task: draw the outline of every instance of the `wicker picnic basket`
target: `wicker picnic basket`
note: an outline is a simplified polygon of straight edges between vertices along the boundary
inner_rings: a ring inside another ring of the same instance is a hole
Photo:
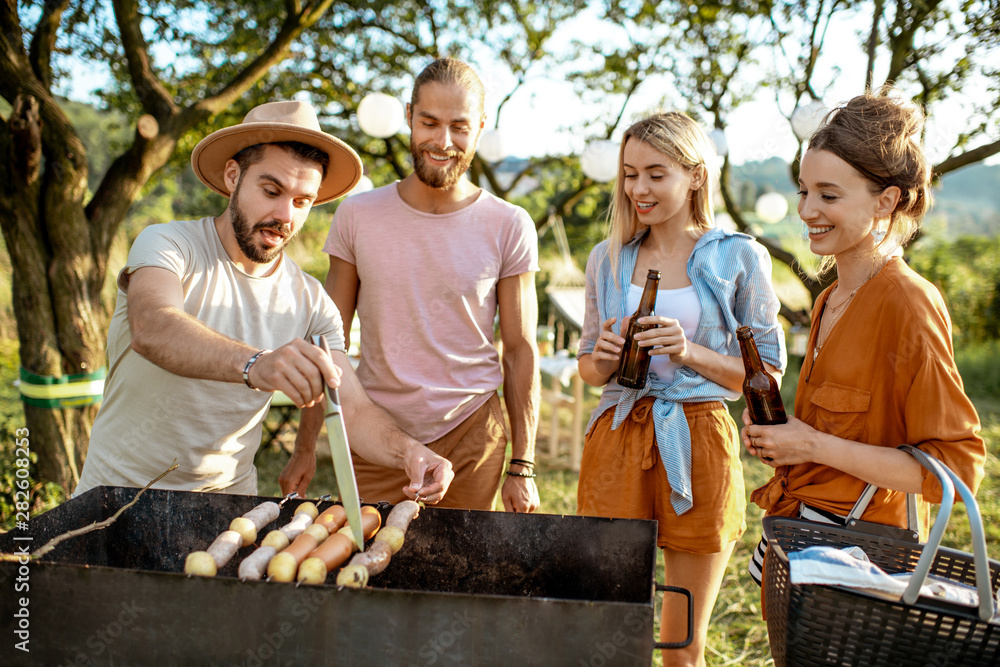
[[[943,499],[926,545],[914,541],[911,531],[859,521],[862,508],[848,516],[847,526],[830,525],[784,517],[765,517],[763,530],[768,543],[764,572],[764,599],[770,647],[776,666],[832,665],[891,666],[1000,665],[1000,623],[994,620],[996,592],[1000,589],[1000,562],[988,559],[980,514],[972,493],[945,465],[913,447],[901,446],[938,477],[944,490]],[[896,601],[839,586],[791,584],[788,553],[819,545],[862,548],[873,563],[888,573],[914,572],[902,600]],[[919,588],[928,575],[975,587],[979,597],[978,608],[919,597]],[[973,555],[939,546],[952,508],[956,488],[967,509],[973,541]]]

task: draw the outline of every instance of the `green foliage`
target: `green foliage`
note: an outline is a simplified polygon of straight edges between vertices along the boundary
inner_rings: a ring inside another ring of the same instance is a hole
[[[24,429],[25,425],[19,395],[13,384],[18,375],[18,358],[16,341],[0,338],[0,530],[8,530],[16,525],[16,512],[24,510],[24,506],[17,507],[17,502],[24,502],[23,497],[15,497],[15,491],[26,491],[28,495],[28,510],[31,515],[47,510],[65,501],[65,494],[59,484],[40,482],[37,470],[38,453],[29,436],[27,440],[28,459],[27,476],[17,474],[24,459],[23,450],[18,452],[17,441],[23,438],[23,430],[18,436],[18,429]],[[18,485],[18,480],[28,480],[28,489],[21,489]]]
[[[1000,338],[1000,238],[963,237],[950,242],[920,241],[910,252],[909,257],[912,268],[938,287],[946,301],[952,320],[956,340],[975,342]]]
[[[38,453],[30,445],[30,438],[24,438],[24,426],[22,420],[8,415],[0,415],[0,530],[9,530],[15,527],[19,519],[23,520],[23,514],[26,510],[30,516],[50,509],[66,500],[65,493],[60,485],[52,482],[40,482],[37,470]],[[18,448],[18,444],[24,445],[27,441],[28,458],[23,457],[24,448]],[[27,474],[17,472],[27,469]]]
[[[955,352],[956,362],[964,384],[966,394],[975,399],[1000,401],[1000,338],[977,343],[965,343],[957,347]]]

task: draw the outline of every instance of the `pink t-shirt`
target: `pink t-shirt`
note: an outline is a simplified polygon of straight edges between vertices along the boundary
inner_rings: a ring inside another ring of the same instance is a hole
[[[398,194],[397,183],[345,199],[338,207],[323,251],[356,266],[360,282],[357,298],[357,312],[361,326],[360,362],[357,374],[371,399],[389,412],[406,432],[425,444],[444,436],[487,401],[503,380],[499,358],[494,345],[494,323],[497,312],[497,283],[500,279],[538,270],[537,232],[527,212],[484,191],[473,204],[447,215],[426,214],[407,205]]]

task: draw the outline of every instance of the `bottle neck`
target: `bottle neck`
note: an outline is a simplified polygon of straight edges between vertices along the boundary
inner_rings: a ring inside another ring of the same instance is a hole
[[[757,348],[754,339],[751,337],[744,338],[740,336],[739,341],[741,351],[741,355],[745,366],[745,370],[748,375],[765,371]]]
[[[655,307],[656,299],[658,288],[659,278],[653,277],[647,277],[646,283],[639,304],[639,309],[645,312],[652,312]]]

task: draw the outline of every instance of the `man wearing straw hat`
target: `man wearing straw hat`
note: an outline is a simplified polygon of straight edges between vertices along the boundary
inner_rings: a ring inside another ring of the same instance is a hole
[[[156,486],[169,489],[257,494],[257,472],[253,464],[272,393],[280,389],[300,407],[322,414],[324,383],[339,388],[351,440],[358,452],[405,471],[410,484],[404,493],[436,502],[442,497],[453,475],[450,463],[405,434],[389,416],[368,399],[345,355],[342,319],[320,283],[306,274],[282,251],[303,225],[312,206],[335,200],[353,188],[361,176],[361,160],[347,144],[321,131],[314,109],[301,101],[262,104],[249,112],[241,125],[220,129],[202,140],[191,155],[194,172],[207,187],[231,200],[221,216],[149,226],[137,237],[117,281],[117,302],[108,337],[109,368],[103,404],[93,427],[89,452],[75,495],[99,485],[143,486],[177,461],[180,467]],[[300,470],[302,458],[315,457],[315,439],[305,444],[299,438],[294,456]],[[333,351],[330,357],[308,341],[315,335],[325,335]],[[312,475],[289,490],[304,493]]]

